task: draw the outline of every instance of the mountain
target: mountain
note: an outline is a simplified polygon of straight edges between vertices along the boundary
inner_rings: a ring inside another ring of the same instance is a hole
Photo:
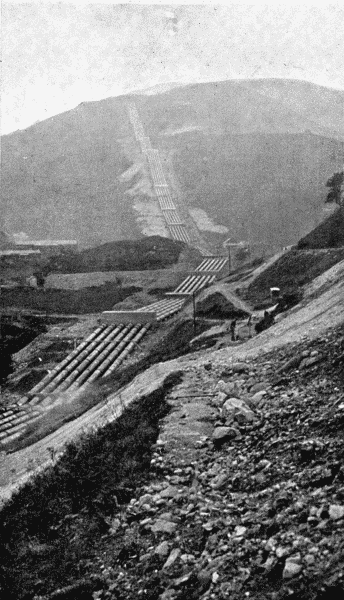
[[[121,239],[134,239],[143,235],[168,235],[153,193],[148,167],[135,139],[127,108],[128,101],[135,101],[146,134],[154,147],[159,149],[166,178],[178,201],[181,212],[194,221],[214,250],[226,237],[234,240],[249,239],[251,243],[275,247],[292,244],[322,221],[327,178],[342,167],[344,128],[342,117],[344,93],[305,82],[273,79],[269,80],[237,80],[174,86],[152,89],[145,92],[81,104],[74,109],[2,138],[3,159],[2,170],[2,205],[6,230],[12,233],[22,231],[35,238],[77,239],[83,248]]]

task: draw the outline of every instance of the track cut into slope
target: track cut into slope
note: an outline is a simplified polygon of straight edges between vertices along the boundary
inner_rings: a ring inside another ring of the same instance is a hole
[[[212,354],[212,360],[216,363],[230,357],[234,359],[253,357],[291,343],[297,343],[301,340],[312,340],[323,334],[328,328],[340,326],[344,320],[344,260],[342,260],[313,280],[304,290],[304,297],[300,303],[285,313],[280,314],[276,319],[276,323],[269,329],[248,341],[242,346],[217,351]]]

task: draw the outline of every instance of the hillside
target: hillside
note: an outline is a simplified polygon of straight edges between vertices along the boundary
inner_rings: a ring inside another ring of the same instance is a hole
[[[300,248],[333,248],[344,247],[344,207],[341,207],[324,222],[299,241],[298,246]]]
[[[152,236],[135,241],[126,240],[115,242],[111,242],[78,252],[65,253],[53,258],[46,269],[52,272],[59,271],[63,273],[83,273],[92,272],[150,270],[151,269],[159,269],[171,266],[177,262],[185,247],[184,243],[156,236]]]
[[[311,281],[344,259],[344,248],[336,249],[322,249],[317,251],[310,249],[305,248],[301,249],[293,249],[283,255],[275,262],[254,279],[254,281],[250,284],[246,293],[246,297],[254,304],[258,304],[265,300],[270,299],[270,288],[275,286],[280,287],[282,293],[293,293],[297,292],[306,285],[311,283]]]
[[[322,207],[326,194],[325,182],[331,174],[341,167],[344,135],[342,120],[343,93],[304,82],[277,80],[233,81],[176,86],[163,93],[136,94],[82,104],[72,110],[4,137],[2,141],[2,202],[6,229],[9,233],[24,231],[32,238],[76,239],[85,247],[120,239],[134,239],[153,230],[167,236],[154,196],[146,163],[135,141],[126,106],[128,99],[134,100],[144,127],[154,146],[159,149],[168,183],[205,237],[216,247],[227,236],[276,247],[294,243],[323,219]]]
[[[343,206],[334,212],[322,223],[302,239],[291,250],[284,252],[274,260],[271,265],[263,266],[261,273],[259,271],[243,292],[245,296],[252,304],[257,305],[270,299],[270,287],[278,286],[281,290],[282,294],[289,293],[297,294],[321,274],[330,270],[335,265],[344,259],[344,217]]]

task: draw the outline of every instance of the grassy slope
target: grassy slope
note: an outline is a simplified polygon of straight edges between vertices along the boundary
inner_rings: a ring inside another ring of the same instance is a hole
[[[76,253],[61,254],[59,257],[53,258],[47,268],[49,272],[59,271],[63,273],[81,273],[103,271],[119,271],[159,269],[175,264],[178,260],[181,253],[185,247],[184,243],[156,236],[151,236],[132,241],[127,240],[112,242]]]
[[[115,100],[83,104],[72,110],[37,124],[27,129],[2,137],[2,157],[2,196],[7,228],[11,231],[25,231],[34,238],[77,239],[83,244],[94,244],[137,234],[129,205],[123,201],[123,195],[128,186],[117,178],[132,164],[121,149],[120,138],[126,135],[130,126],[124,105]]]
[[[294,249],[285,254],[277,261],[259,275],[248,288],[247,293],[247,297],[254,305],[269,298],[270,288],[275,286],[280,287],[282,293],[297,291],[301,287],[305,285],[324,272],[339,261],[344,259],[344,249],[330,249],[326,251],[320,252],[309,250],[300,250]]]
[[[329,248],[344,247],[344,207],[342,207],[334,213],[324,222],[299,241],[298,246],[300,248]]]
[[[255,279],[248,288],[247,297],[251,302],[256,304],[268,298],[270,287],[276,286],[281,288],[282,293],[298,291],[303,286],[307,284],[344,258],[344,212],[342,208],[330,216],[326,221],[313,230],[298,243],[298,247],[283,255]]]
[[[58,289],[36,290],[29,288],[22,288],[6,289],[2,290],[1,299],[3,307],[12,307],[30,309],[50,313],[73,314],[79,314],[96,313],[105,310],[111,310],[114,305],[142,288],[132,286],[124,288],[115,283],[106,282],[103,286],[84,288],[77,290],[66,290]]]
[[[263,242],[280,247],[295,242],[322,219],[322,202],[326,194],[325,183],[329,173],[341,166],[343,143],[331,138],[334,128],[340,133],[341,127],[340,113],[343,100],[342,94],[304,84],[259,81],[261,82],[225,82],[209,83],[178,88],[164,95],[136,100],[147,129],[155,143],[173,153],[173,163],[180,187],[188,204],[200,207],[207,211],[215,221],[229,227],[232,236]],[[197,126],[201,131],[187,131],[188,127]],[[332,130],[321,127],[322,122],[331,125]],[[172,130],[180,132],[171,136]]]
[[[250,238],[253,243],[259,241],[279,247],[296,242],[304,232],[312,228],[322,217],[322,198],[325,193],[324,183],[330,170],[331,158],[339,150],[337,141],[310,135],[280,133],[276,134],[253,133],[244,135],[226,135],[208,136],[198,133],[180,135],[178,151],[174,158],[174,166],[180,184],[190,205],[201,207],[208,212],[215,221],[228,227],[233,238],[244,239]]]

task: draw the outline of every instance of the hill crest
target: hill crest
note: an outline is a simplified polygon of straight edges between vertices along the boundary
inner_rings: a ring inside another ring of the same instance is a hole
[[[3,153],[2,174],[2,202],[6,229],[12,233],[24,230],[31,238],[76,239],[85,247],[122,239],[137,239],[145,231],[147,219],[154,220],[157,207],[144,157],[135,141],[127,110],[128,99],[134,100],[148,135],[161,154],[169,184],[187,211],[197,209],[205,211],[215,224],[228,227],[233,238],[251,237],[250,241],[278,246],[294,243],[323,218],[322,209],[326,179],[342,165],[344,130],[340,116],[344,100],[344,93],[303,82],[288,80],[235,80],[177,86],[163,93],[148,95],[133,94],[81,104],[74,109],[2,138]],[[224,239],[214,228],[204,233],[215,249]],[[121,176],[132,167],[136,174],[130,181]]]

